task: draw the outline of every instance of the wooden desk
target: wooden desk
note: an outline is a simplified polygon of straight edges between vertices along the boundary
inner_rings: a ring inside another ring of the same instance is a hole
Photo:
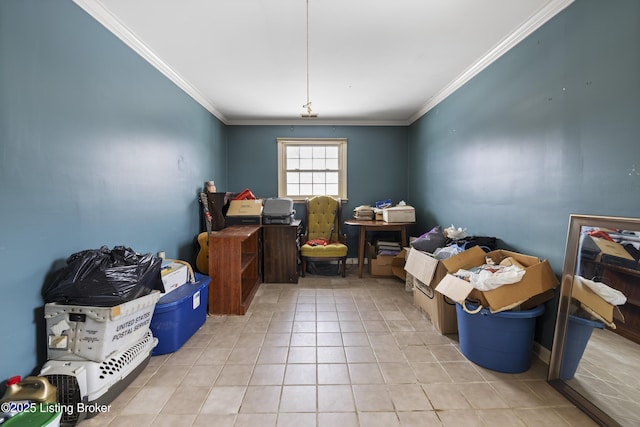
[[[299,238],[301,220],[297,219],[286,225],[280,224],[262,225],[263,237],[264,283],[298,283]]]
[[[397,231],[401,233],[401,243],[403,247],[407,246],[407,242],[406,227],[415,223],[390,223],[382,221],[370,220],[360,220],[353,219],[345,221],[345,225],[357,226],[360,228],[359,233],[358,264],[358,277],[362,279],[364,264],[366,233],[369,231]]]

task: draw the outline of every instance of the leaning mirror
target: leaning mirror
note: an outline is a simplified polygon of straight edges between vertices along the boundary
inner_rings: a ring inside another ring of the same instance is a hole
[[[640,269],[638,260],[640,253],[640,218],[628,218],[580,215],[571,215],[568,229],[556,323],[548,374],[548,380],[552,385],[600,424],[607,426],[640,426]]]

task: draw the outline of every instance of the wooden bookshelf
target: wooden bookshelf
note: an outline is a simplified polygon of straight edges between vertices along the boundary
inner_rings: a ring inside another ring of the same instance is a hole
[[[247,311],[260,282],[260,225],[242,225],[228,227],[209,236],[209,273],[211,280],[209,287],[209,298],[208,313],[213,314],[233,314],[244,315]]]

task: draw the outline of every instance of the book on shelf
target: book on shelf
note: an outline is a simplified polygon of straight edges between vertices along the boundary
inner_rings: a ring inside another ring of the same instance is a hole
[[[402,248],[400,242],[384,241],[378,241],[376,244],[376,249],[378,252],[383,251],[391,251],[400,252]]]
[[[397,241],[392,241],[378,240],[377,243],[378,246],[382,245],[398,247],[401,247],[401,243]]]
[[[398,255],[401,251],[402,250],[378,250],[377,253],[378,256],[382,255],[383,256],[394,256]]]

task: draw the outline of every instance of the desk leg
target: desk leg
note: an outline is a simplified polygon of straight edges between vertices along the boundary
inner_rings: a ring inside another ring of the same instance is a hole
[[[362,278],[363,275],[364,261],[365,245],[366,227],[364,226],[360,226],[359,239],[359,254],[358,252],[359,257],[358,264],[358,278]]]
[[[407,247],[408,243],[407,241],[407,237],[406,226],[402,226],[401,231],[401,238],[403,247]]]

